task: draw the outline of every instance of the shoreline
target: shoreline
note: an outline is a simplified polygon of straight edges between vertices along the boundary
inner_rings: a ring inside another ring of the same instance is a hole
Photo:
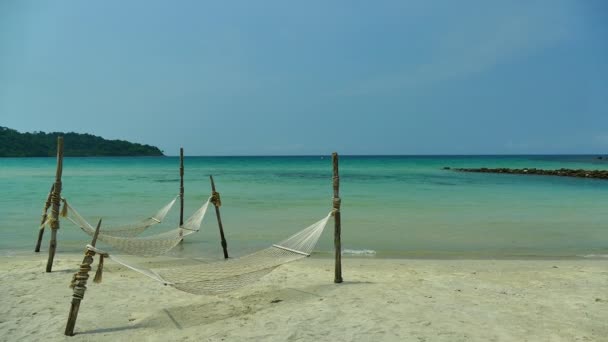
[[[263,341],[307,340],[452,341],[542,341],[601,341],[608,333],[604,320],[608,315],[608,297],[605,291],[608,263],[604,260],[440,260],[365,258],[343,258],[344,284],[333,284],[333,261],[328,258],[310,258],[283,265],[251,285],[217,296],[196,296],[152,281],[109,260],[105,263],[103,283],[92,284],[92,273],[76,325],[76,337],[63,336],[72,292],[68,285],[84,255],[76,253],[58,253],[53,273],[44,273],[46,253],[27,256],[0,257],[0,298],[6,311],[0,321],[0,340],[88,341],[142,340],[223,341],[255,340]],[[159,260],[145,266],[166,265],[171,261]]]
[[[590,252],[586,254],[568,255],[530,255],[506,254],[502,255],[487,253],[458,253],[442,252],[444,253],[430,252],[426,253],[420,252],[388,252],[369,250],[353,252],[342,252],[342,258],[345,259],[363,260],[367,259],[376,260],[435,260],[439,261],[462,260],[475,260],[484,261],[501,260],[532,261],[541,261],[562,260],[566,261],[589,260],[608,260],[608,251],[596,252]],[[36,253],[31,250],[14,250],[0,249],[0,258],[23,257],[35,256],[37,255],[44,256],[48,255],[48,251],[44,249],[40,252]],[[223,259],[221,255],[217,255],[212,257],[208,255],[203,256],[174,254],[160,255],[158,258],[187,259],[196,259],[211,262]],[[334,251],[314,251],[310,258],[315,259],[330,260],[334,259]],[[72,256],[79,255],[79,252],[71,250],[69,251],[58,251],[56,255],[63,255]],[[247,254],[234,254],[234,259]],[[117,255],[124,255],[118,251]]]

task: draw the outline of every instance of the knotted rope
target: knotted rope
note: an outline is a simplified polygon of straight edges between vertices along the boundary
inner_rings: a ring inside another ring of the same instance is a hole
[[[71,282],[70,287],[74,289],[74,297],[82,299],[82,296],[84,296],[84,292],[86,289],[86,283],[89,277],[88,272],[90,272],[92,268],[91,265],[94,261],[95,254],[99,254],[100,258],[95,276],[93,282],[97,283],[101,283],[102,279],[104,260],[105,257],[109,257],[109,254],[90,245],[87,245],[84,260],[80,267],[79,271],[74,274]]]
[[[58,218],[60,213],[59,213],[61,198],[60,196],[62,185],[60,181],[58,181],[54,184],[54,188],[51,197],[51,215],[48,221],[49,226],[53,229],[59,229],[59,225]]]
[[[40,227],[40,229],[44,229],[44,228],[47,223],[48,213],[48,209],[50,208],[52,199],[52,195],[54,191],[54,184],[53,184],[49,193],[43,209],[42,217]]]
[[[220,193],[215,191],[213,191],[211,197],[210,202],[215,206],[217,207],[221,207],[221,202]]]

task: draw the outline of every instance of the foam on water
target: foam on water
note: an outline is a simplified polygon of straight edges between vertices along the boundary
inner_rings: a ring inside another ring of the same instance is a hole
[[[349,249],[345,249],[342,251],[342,255],[349,256],[374,256],[376,255],[376,251],[368,249],[358,250]]]
[[[608,258],[608,254],[588,254],[586,255],[579,255],[578,257],[586,258],[597,259]]]

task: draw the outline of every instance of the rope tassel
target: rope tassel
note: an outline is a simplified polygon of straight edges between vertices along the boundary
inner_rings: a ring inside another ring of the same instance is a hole
[[[102,281],[102,277],[104,262],[104,254],[99,254],[100,256],[100,258],[98,266],[93,282],[96,283],[101,283]]]
[[[63,203],[63,205],[60,214],[61,217],[67,217],[68,211],[68,209],[67,200],[63,198],[61,199]]]

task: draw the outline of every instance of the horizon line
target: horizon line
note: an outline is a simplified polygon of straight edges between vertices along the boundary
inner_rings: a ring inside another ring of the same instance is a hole
[[[517,154],[503,153],[489,154],[485,153],[473,154],[399,154],[344,154],[338,153],[339,156],[358,157],[438,157],[451,156],[455,157],[474,156],[592,156],[603,157],[608,156],[608,153],[531,153]],[[331,154],[298,154],[290,155],[286,154],[276,155],[253,154],[249,155],[244,154],[242,155],[237,154],[233,155],[185,155],[185,157],[324,157],[328,156],[331,157]],[[159,157],[179,157],[179,153],[175,155],[171,154],[169,155],[157,156]],[[149,156],[152,157],[157,157],[155,156]]]

